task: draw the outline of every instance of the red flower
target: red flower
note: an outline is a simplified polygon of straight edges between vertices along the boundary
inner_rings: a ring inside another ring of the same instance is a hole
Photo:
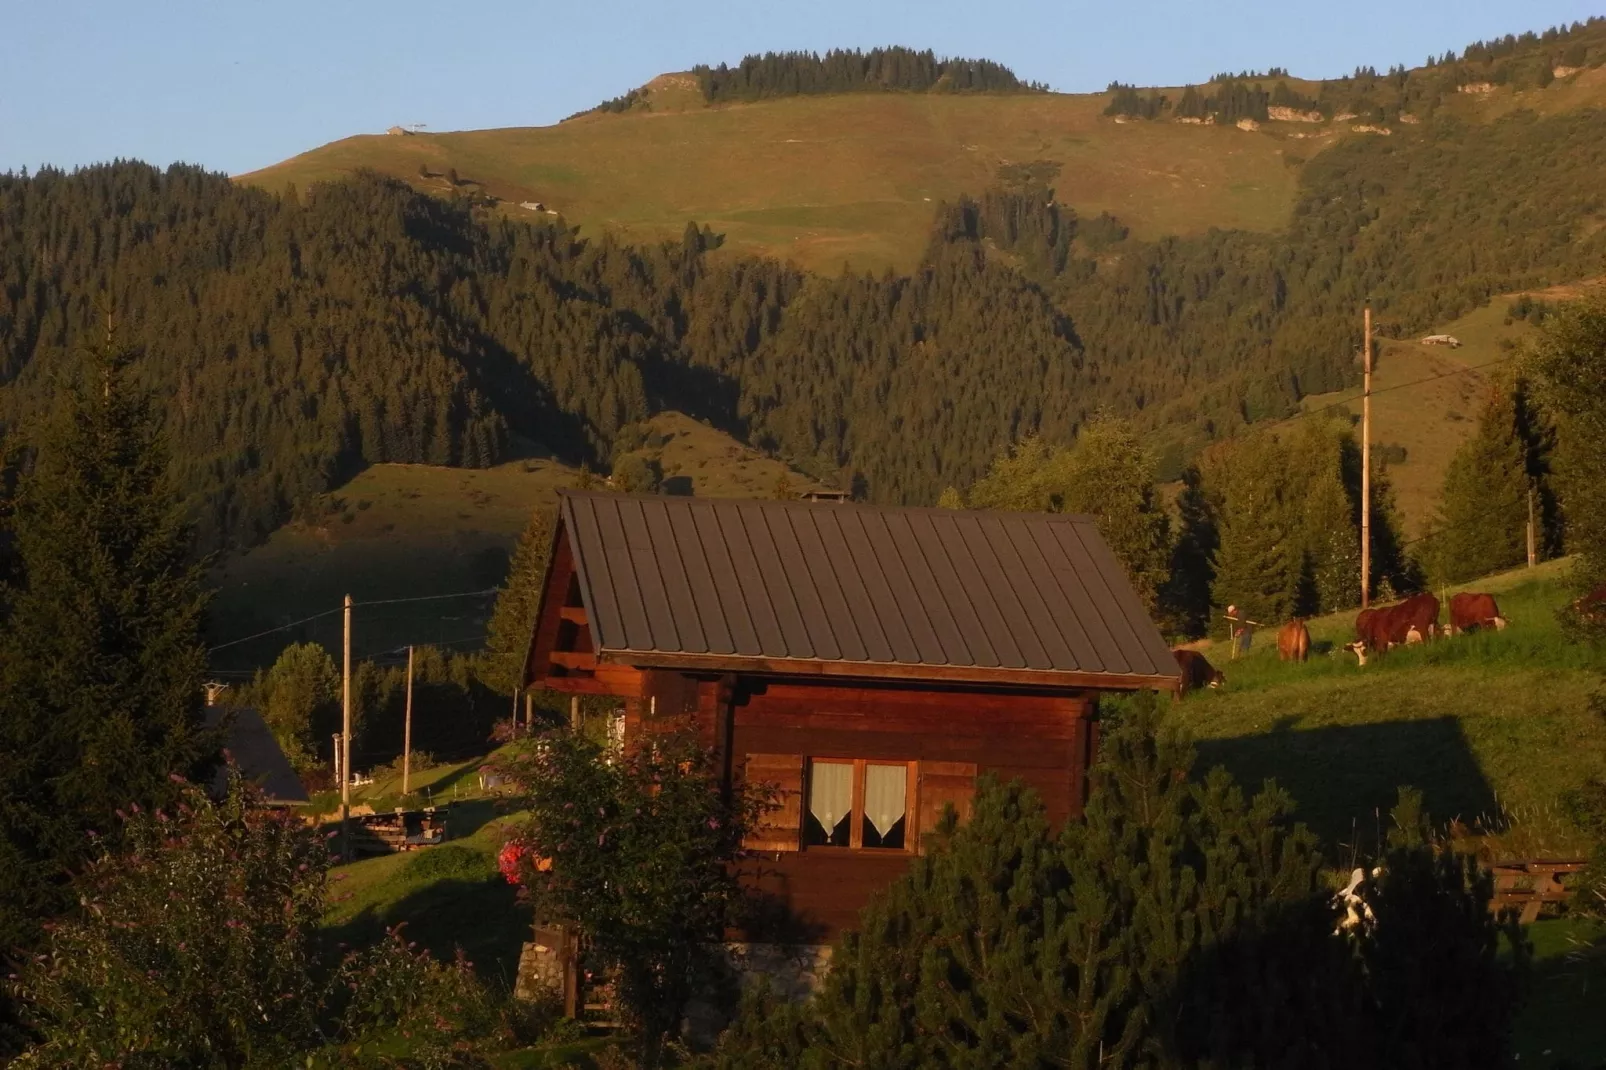
[[[518,885],[522,883],[520,873],[522,859],[528,854],[529,848],[515,839],[505,844],[498,856],[498,867],[504,878],[509,884]]]

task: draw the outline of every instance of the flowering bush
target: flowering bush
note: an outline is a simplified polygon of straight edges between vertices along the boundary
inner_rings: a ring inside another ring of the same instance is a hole
[[[517,788],[531,819],[501,851],[499,868],[547,921],[574,921],[590,941],[591,955],[616,969],[616,991],[625,1014],[640,1031],[646,1063],[654,1062],[664,1035],[677,1025],[693,990],[717,967],[708,945],[720,940],[740,898],[735,866],[746,831],[756,821],[764,800],[753,794],[726,791],[712,756],[689,735],[661,735],[639,748],[612,751],[578,734],[559,731],[508,751],[497,767]]]
[[[498,867],[506,882],[516,886],[524,883],[520,873],[523,861],[529,855],[529,848],[523,843],[517,840],[510,840],[498,854]]]

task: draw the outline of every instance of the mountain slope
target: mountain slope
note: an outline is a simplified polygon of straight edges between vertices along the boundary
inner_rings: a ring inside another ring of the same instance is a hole
[[[709,104],[691,74],[665,75],[611,104],[552,127],[351,137],[239,178],[272,190],[327,181],[366,167],[438,194],[457,192],[495,199],[504,214],[530,216],[519,204],[534,201],[591,231],[614,230],[640,241],[673,237],[692,219],[727,235],[733,250],[793,260],[805,268],[834,272],[845,262],[862,269],[910,271],[922,251],[931,205],[985,188],[1003,168],[1045,162],[1058,167],[1056,195],[1081,216],[1114,213],[1141,239],[1204,234],[1211,227],[1266,232],[1285,227],[1296,202],[1298,173],[1306,160],[1347,139],[1405,133],[1416,122],[1443,118],[1482,123],[1523,109],[1552,115],[1606,104],[1606,22],[1595,21],[1572,32],[1474,45],[1456,62],[1324,82],[1264,77],[1210,83],[1199,94],[1248,99],[1256,129],[1238,129],[1228,108],[1210,124],[1177,120],[1184,87],[1145,91],[1167,103],[1158,122],[1106,114],[1112,94],[986,93],[854,93],[776,97],[752,103]],[[1320,122],[1298,121],[1299,107],[1267,114],[1266,99],[1279,83],[1287,97],[1326,109]]]
[[[1293,202],[1297,172],[1285,162],[1283,141],[1230,129],[1119,125],[1101,117],[1101,95],[859,95],[783,98],[750,105],[586,115],[552,127],[349,138],[239,179],[277,192],[290,182],[302,188],[368,167],[434,192],[445,188],[445,175],[454,168],[467,188],[497,197],[516,216],[519,202],[539,201],[589,230],[616,229],[638,241],[676,236],[690,219],[724,233],[735,251],[780,256],[808,268],[836,272],[846,260],[856,268],[909,270],[920,257],[934,204],[985,188],[1004,165],[1042,160],[1061,164],[1058,196],[1086,216],[1109,210],[1146,237],[1223,228],[1273,229],[1284,222]]]

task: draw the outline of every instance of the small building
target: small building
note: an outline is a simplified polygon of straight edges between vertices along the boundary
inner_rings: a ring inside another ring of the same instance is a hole
[[[309,795],[261,714],[253,708],[226,709],[209,704],[205,711],[207,727],[226,726],[224,748],[243,779],[260,789],[262,803],[272,807],[301,806],[310,803]],[[226,764],[215,771],[212,787],[213,795],[221,797],[228,791],[228,772]]]
[[[1096,741],[1100,694],[1177,687],[1177,663],[1089,517],[886,507],[840,502],[705,499],[567,491],[562,494],[551,559],[524,672],[526,686],[616,698],[626,746],[659,723],[689,723],[718,756],[728,780],[759,780],[777,786],[781,802],[747,844],[756,854],[745,879],[774,908],[772,929],[742,934],[750,941],[821,945],[857,922],[859,909],[920,853],[948,804],[967,816],[979,775],[1019,778],[1039,792],[1055,822],[1081,813]]]

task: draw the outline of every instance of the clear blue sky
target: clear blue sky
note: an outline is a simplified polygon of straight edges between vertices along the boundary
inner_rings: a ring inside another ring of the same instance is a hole
[[[1482,39],[1606,13],[1602,0],[1357,0],[1310,15],[1310,6],[1285,0],[1090,2],[1083,0],[790,0],[676,0],[537,2],[418,0],[96,0],[0,0],[0,171],[49,164],[68,167],[119,157],[193,162],[238,174],[337,138],[417,121],[437,130],[549,124],[669,71],[739,58],[752,51],[900,44],[1001,61],[1023,76],[1065,91],[1097,91],[1114,78],[1146,85],[1199,81],[1219,70],[1278,65],[1309,77],[1340,75],[1360,65],[1420,64],[1426,56]]]

